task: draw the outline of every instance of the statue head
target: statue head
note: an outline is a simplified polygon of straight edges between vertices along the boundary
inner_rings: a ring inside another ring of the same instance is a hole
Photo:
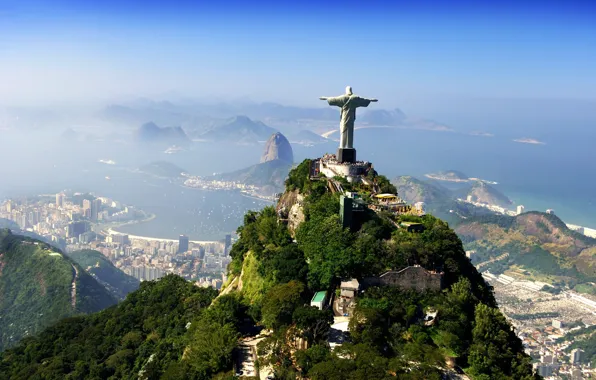
[[[347,86],[346,89],[346,95],[350,95],[354,94],[352,92],[352,88],[351,86]]]

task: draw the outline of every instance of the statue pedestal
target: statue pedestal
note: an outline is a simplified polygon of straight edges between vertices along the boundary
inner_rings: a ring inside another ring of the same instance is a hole
[[[337,161],[341,163],[352,163],[356,162],[356,150],[353,148],[339,148],[337,152]]]

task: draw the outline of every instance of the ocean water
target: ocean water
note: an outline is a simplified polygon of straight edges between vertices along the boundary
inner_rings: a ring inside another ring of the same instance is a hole
[[[263,208],[267,203],[245,197],[236,192],[216,192],[182,188],[180,184],[131,171],[142,165],[159,160],[171,161],[193,175],[204,175],[235,170],[258,163],[264,144],[246,145],[195,143],[186,151],[169,155],[161,149],[106,142],[62,143],[48,137],[35,141],[22,133],[3,139],[4,145],[0,152],[0,198],[59,192],[64,189],[93,192],[101,196],[107,196],[156,214],[156,218],[150,222],[127,226],[121,230],[136,235],[173,238],[183,233],[196,240],[221,239],[240,225],[246,210]],[[594,228],[596,224],[596,180],[595,174],[596,152],[592,146],[596,136],[576,136],[564,133],[547,136],[543,145],[512,142],[512,136],[486,137],[461,133],[403,129],[372,128],[355,131],[355,145],[359,159],[371,161],[379,172],[391,178],[398,175],[422,176],[426,173],[453,169],[461,171],[468,175],[498,182],[496,186],[517,204],[523,204],[527,210],[545,210],[550,208],[566,222]],[[337,145],[336,141],[309,147],[293,145],[295,161],[321,156],[324,152],[335,152]],[[115,160],[117,165],[98,164],[98,159]]]
[[[363,148],[358,150],[359,157],[369,159],[380,172],[391,176],[408,174],[422,177],[426,173],[453,169],[461,171],[469,176],[499,182],[496,186],[517,204],[523,204],[527,210],[545,211],[550,208],[566,222],[592,227],[596,225],[596,152],[593,147],[596,137],[588,136],[573,138],[566,135],[554,136],[545,144],[530,144],[514,142],[510,137],[487,137],[448,132],[412,130],[367,129],[356,131],[355,139]]]

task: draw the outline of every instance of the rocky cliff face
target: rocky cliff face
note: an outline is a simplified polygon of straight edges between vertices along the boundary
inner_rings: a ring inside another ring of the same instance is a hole
[[[296,230],[301,223],[305,221],[304,209],[303,208],[304,195],[300,194],[298,190],[293,191],[288,191],[283,194],[279,200],[276,208],[278,214],[283,219],[287,219],[289,232],[294,237]]]
[[[281,160],[289,163],[293,163],[293,151],[291,146],[289,142],[285,136],[278,132],[271,135],[266,144],[265,149],[261,158],[260,162],[262,163],[275,160]]]

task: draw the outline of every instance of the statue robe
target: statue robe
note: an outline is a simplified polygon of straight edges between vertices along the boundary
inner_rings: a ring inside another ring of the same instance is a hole
[[[370,104],[371,100],[354,95],[349,95],[345,94],[337,97],[328,98],[327,100],[329,105],[333,106],[337,106],[341,108],[340,127],[340,148],[353,148],[354,122],[356,118],[356,108],[361,107],[366,107]]]

